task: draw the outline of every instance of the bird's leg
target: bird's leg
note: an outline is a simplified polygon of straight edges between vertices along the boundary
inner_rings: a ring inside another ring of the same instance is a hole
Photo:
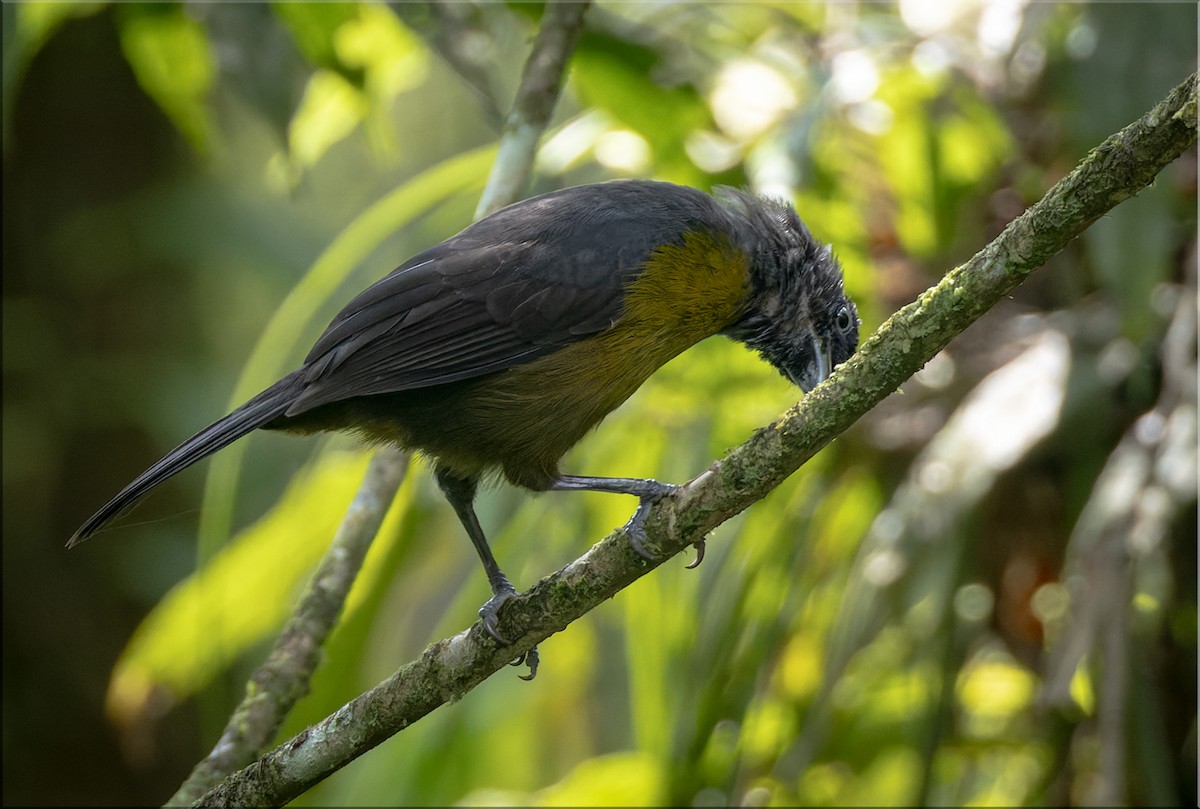
[[[458,516],[481,560],[493,595],[478,611],[484,630],[499,643],[506,645],[510,642],[500,635],[497,628],[498,614],[502,605],[516,595],[517,591],[502,571],[491,551],[474,510],[473,503],[479,479],[456,475],[444,467],[439,466],[435,471],[436,479],[446,498]],[[536,647],[514,661],[513,665],[527,664],[530,674],[521,676],[530,681],[536,675],[539,659]]]
[[[676,485],[664,483],[650,479],[597,477],[562,475],[556,479],[551,486],[551,490],[594,491],[634,495],[639,498],[639,504],[635,512],[625,527],[631,546],[638,555],[649,561],[655,561],[656,557],[645,549],[645,521],[653,505],[680,488]],[[698,543],[698,550],[702,555],[702,543]]]

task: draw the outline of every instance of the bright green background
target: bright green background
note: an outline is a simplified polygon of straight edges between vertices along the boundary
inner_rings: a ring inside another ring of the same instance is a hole
[[[104,535],[67,554],[61,544],[91,511],[161,453],[295,365],[332,314],[359,288],[469,222],[539,14],[534,5],[324,5],[4,4],[4,802],[150,804],[165,800],[209,746],[327,541],[366,461],[352,440],[253,436],[205,466],[179,476]],[[751,510],[718,530],[698,571],[672,561],[542,646],[543,668],[533,685],[506,671],[351,765],[300,800],[304,805],[489,803],[1024,804],[1086,802],[1104,773],[1097,690],[1110,670],[1093,654],[1074,673],[1069,706],[1037,708],[1047,658],[1080,631],[1067,616],[1080,576],[1072,531],[1117,440],[1159,397],[1163,374],[1159,346],[1195,246],[1195,150],[1114,211],[949,348],[947,353]],[[835,246],[867,331],[985,243],[1107,134],[1136,117],[1196,66],[1193,4],[915,4],[601,4],[590,13],[531,191],[631,175],[698,185],[743,184],[791,198],[814,233]],[[312,687],[285,733],[324,716],[439,638],[467,626],[488,591],[473,552],[422,464],[405,483]],[[1193,490],[1161,539],[1131,564],[1124,744],[1130,803],[1186,803],[1195,797],[1196,522]],[[671,363],[564,461],[569,471],[685,481],[795,401],[799,392],[742,348],[716,338]],[[501,487],[480,498],[479,513],[508,574],[522,587],[571,560],[630,514],[628,498],[587,494],[528,495]],[[1039,430],[1019,395],[1000,421],[960,433],[965,405],[997,400],[980,382],[1029,348],[1046,327],[1067,336],[1069,371],[1008,379],[1008,391],[1042,392],[1063,404]],[[982,474],[987,448],[1022,435],[1011,462]],[[946,479],[947,454],[974,441],[982,454]]]

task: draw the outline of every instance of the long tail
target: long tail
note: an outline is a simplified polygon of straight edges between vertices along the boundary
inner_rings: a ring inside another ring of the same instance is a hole
[[[282,379],[229,414],[195,434],[139,475],[82,525],[68,541],[67,548],[73,547],[89,537],[156,486],[196,462],[225,447],[239,438],[283,415],[304,389],[298,382],[299,371]]]

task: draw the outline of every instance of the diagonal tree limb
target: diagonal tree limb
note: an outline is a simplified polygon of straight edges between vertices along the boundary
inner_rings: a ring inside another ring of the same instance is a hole
[[[232,714],[214,749],[194,769],[166,806],[189,805],[234,771],[250,763],[265,751],[296,702],[308,692],[309,682],[320,660],[320,650],[340,614],[363,561],[407,470],[408,453],[387,447],[374,454],[363,481],[301,601],[266,660],[248,680],[245,697]],[[528,183],[536,147],[555,107],[569,58],[577,40],[589,2],[548,3],[538,35],[526,63],[513,108],[507,120],[498,153],[477,211],[477,218],[517,200]]]
[[[502,648],[476,625],[453,637],[435,643],[389,678],[210,791],[195,806],[280,805],[446,702],[456,700],[522,652],[528,650],[699,539],[716,526],[758,500],[907,379],[956,336],[1107,211],[1147,186],[1154,177],[1197,139],[1196,77],[1194,73],[1144,116],[1107,139],[991,243],[889,319],[850,360],[775,423],[759,431],[675,495],[661,502],[646,524],[650,547],[661,555],[654,563],[640,559],[619,529],[577,559],[506,604],[499,631],[516,642]]]

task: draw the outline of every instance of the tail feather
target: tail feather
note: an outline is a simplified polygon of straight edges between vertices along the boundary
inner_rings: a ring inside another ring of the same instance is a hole
[[[83,524],[68,541],[67,548],[72,547],[85,540],[159,484],[191,465],[225,447],[239,438],[283,415],[303,389],[297,372],[281,380],[224,417],[195,434],[139,475]]]

